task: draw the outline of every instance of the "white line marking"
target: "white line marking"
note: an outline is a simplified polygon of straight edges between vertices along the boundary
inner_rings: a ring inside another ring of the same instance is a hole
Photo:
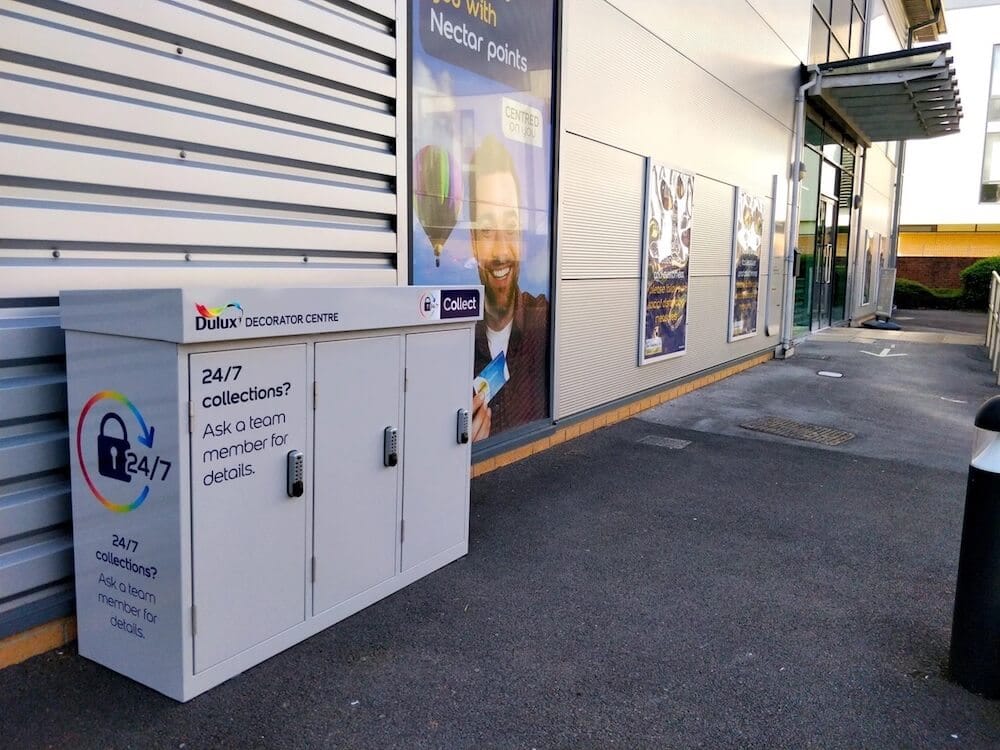
[[[891,347],[883,348],[880,353],[876,353],[864,350],[860,350],[861,353],[867,354],[871,356],[880,358],[897,357],[908,356],[904,353],[890,354]]]

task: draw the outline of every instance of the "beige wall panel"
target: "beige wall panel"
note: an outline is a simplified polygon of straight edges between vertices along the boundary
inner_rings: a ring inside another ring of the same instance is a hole
[[[797,84],[798,66],[806,57],[795,54],[792,38],[799,42],[798,47],[806,47],[808,40],[810,5],[804,2],[793,4],[785,1],[780,13],[770,8],[772,18],[780,18],[792,39],[783,40],[752,5],[744,0],[674,0],[670,2],[651,2],[647,0],[609,0],[611,4],[723,83],[778,120],[791,122],[794,100],[785,92]]]
[[[590,408],[655,387],[746,355],[769,349],[776,342],[762,333],[762,311],[758,320],[758,335],[730,344],[726,343],[729,305],[729,276],[691,278],[689,291],[688,351],[685,355],[641,367],[637,366],[639,298],[639,279],[563,281],[560,287],[557,356],[560,364],[556,374],[556,418],[561,419]]]
[[[887,236],[892,233],[890,223],[892,208],[890,199],[885,195],[870,186],[866,185],[861,222],[862,230],[866,229]],[[863,233],[860,239],[863,243]]]
[[[867,150],[865,173],[865,183],[866,203],[871,192],[876,192],[884,198],[892,195],[895,176],[895,165],[886,155],[878,145]]]
[[[689,276],[729,276],[732,264],[732,240],[735,193],[733,186],[697,176],[694,183],[694,195]]]
[[[808,55],[809,35],[811,19],[811,7],[808,3],[789,0],[747,0],[747,4],[759,14],[789,48],[799,61],[806,62]]]
[[[637,278],[640,271],[639,256],[642,242],[643,196],[645,173],[645,160],[638,155],[566,133],[561,142],[562,181],[560,189],[561,205],[558,255],[561,279],[597,278]]]
[[[562,107],[563,129],[641,155],[650,155],[659,160],[731,184],[739,184],[756,194],[769,195],[772,174],[785,174],[791,138],[790,108],[788,119],[776,119],[695,64],[650,31],[602,0],[567,0],[565,7],[565,46],[574,53],[564,60]],[[787,84],[773,83],[775,97],[791,101],[795,91],[791,82],[797,71],[797,64],[789,66]]]
[[[645,159],[634,154],[567,133],[562,142],[562,206],[559,239],[560,279],[638,278],[641,272],[641,254],[645,173]],[[692,238],[690,275],[695,276],[728,276],[731,272],[735,187],[697,174],[694,185],[694,222]],[[770,216],[770,199],[763,193],[766,214]],[[762,258],[762,273],[767,273],[766,249]],[[607,176],[615,175],[612,183]]]

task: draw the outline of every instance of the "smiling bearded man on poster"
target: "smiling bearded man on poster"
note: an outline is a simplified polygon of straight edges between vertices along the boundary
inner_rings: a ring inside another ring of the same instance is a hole
[[[549,302],[543,295],[534,296],[520,290],[518,283],[522,253],[522,208],[520,188],[512,157],[501,141],[492,135],[486,137],[474,153],[470,166],[470,201],[472,249],[485,291],[484,319],[476,327],[475,373],[480,373],[503,352],[505,356],[507,382],[487,404],[484,393],[473,393],[473,440],[482,440],[490,435],[547,416],[547,377]]]

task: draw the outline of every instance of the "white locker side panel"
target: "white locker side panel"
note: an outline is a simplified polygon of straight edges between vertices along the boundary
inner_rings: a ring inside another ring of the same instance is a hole
[[[182,527],[180,500],[187,461],[180,444],[180,417],[175,394],[184,384],[175,345],[88,333],[69,332],[66,337],[69,368],[69,412],[78,638],[80,654],[167,694],[178,696],[181,690],[183,638],[187,628],[183,618],[183,573],[190,568],[184,561],[177,531]]]

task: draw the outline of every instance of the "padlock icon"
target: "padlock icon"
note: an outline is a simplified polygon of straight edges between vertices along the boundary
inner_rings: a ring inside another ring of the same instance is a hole
[[[429,295],[424,297],[424,312],[432,312],[432,303],[433,299]]]
[[[98,471],[103,476],[123,482],[130,482],[132,478],[126,469],[127,453],[130,447],[126,428],[123,420],[118,414],[110,412],[101,419],[99,434],[97,439],[98,457]],[[117,422],[121,429],[121,438],[105,434],[109,419]]]

